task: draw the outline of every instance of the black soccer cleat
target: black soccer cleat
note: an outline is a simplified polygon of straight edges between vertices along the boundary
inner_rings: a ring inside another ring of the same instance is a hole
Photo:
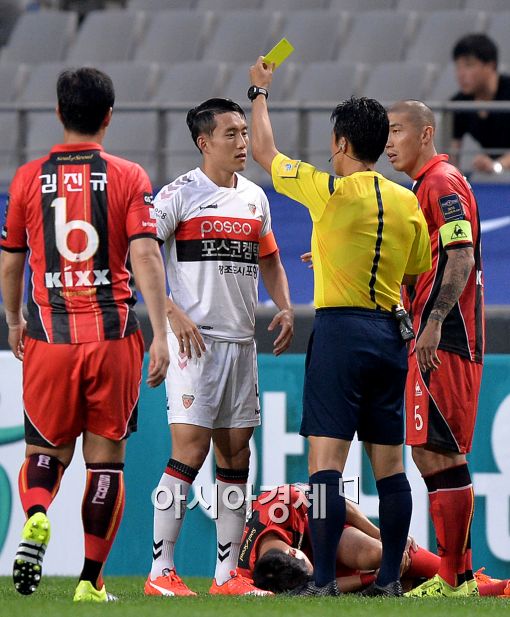
[[[395,581],[387,584],[388,585],[381,586],[374,582],[361,592],[360,593],[361,596],[370,597],[403,597],[403,590],[400,581]]]
[[[13,580],[15,588],[18,592],[24,595],[29,595],[36,591],[41,579],[43,558],[50,538],[50,524],[45,514],[40,511],[28,519],[23,529],[22,535],[22,539],[18,547],[13,566]]]
[[[285,593],[285,595],[292,596],[299,596],[303,597],[308,596],[324,597],[331,596],[337,596],[341,595],[335,579],[324,586],[318,587],[312,580]]]

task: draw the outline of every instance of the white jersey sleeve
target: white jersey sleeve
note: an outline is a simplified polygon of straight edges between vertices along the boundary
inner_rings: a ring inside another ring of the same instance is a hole
[[[181,189],[183,185],[179,183],[179,179],[163,187],[156,196],[154,200],[154,208],[157,220],[157,233],[158,239],[164,242],[174,234],[177,227],[182,219],[182,202]]]
[[[261,196],[262,218],[262,225],[261,232],[260,236],[263,237],[272,231],[271,225],[271,218],[269,202],[267,196],[264,191],[260,188]]]

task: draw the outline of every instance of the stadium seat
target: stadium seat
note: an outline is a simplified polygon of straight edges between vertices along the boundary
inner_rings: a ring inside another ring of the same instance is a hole
[[[328,8],[329,4],[329,0],[263,0],[262,9],[268,12],[277,11],[292,11],[305,9],[312,10]]]
[[[150,23],[147,31],[135,54],[135,60],[139,62],[158,62],[163,64],[195,60],[200,59],[205,37],[209,34],[212,22],[212,13],[200,13],[192,11],[172,11],[168,10],[155,12],[148,15]]]
[[[330,10],[343,10],[355,12],[358,11],[369,11],[390,9],[395,8],[396,0],[331,0],[329,6]]]
[[[239,103],[243,108],[250,106],[246,95],[249,85],[249,63],[230,66],[230,75],[223,89],[221,95],[231,99]],[[278,70],[273,80],[270,91],[270,101],[283,101],[287,100],[290,89],[292,85],[296,68],[296,64],[289,62],[285,62]]]
[[[171,112],[166,115],[167,124],[166,133],[166,147],[165,151],[166,159],[166,173],[165,178],[161,179],[163,184],[173,181],[175,178],[200,165],[201,157],[199,152],[192,140],[191,135],[186,123],[184,112]]]
[[[372,70],[361,92],[365,96],[387,102],[403,99],[426,99],[435,73],[435,66],[431,64],[399,62],[389,62],[376,65]]]
[[[406,13],[397,13],[393,11],[370,11],[355,15],[344,45],[340,50],[339,59],[346,62],[360,62],[373,63],[395,61],[403,59],[405,46],[413,32],[415,21],[412,14]]]
[[[272,110],[271,117],[271,121],[275,138],[275,141],[279,151],[284,153],[289,156],[299,158],[300,154],[299,147],[299,135],[300,131],[299,116],[297,112],[289,111],[280,111]]]
[[[48,153],[52,146],[63,141],[63,128],[61,124],[58,120],[55,112],[34,112],[27,113],[27,131],[26,148],[25,152],[27,160],[29,160],[43,156]]]
[[[244,62],[252,62],[260,55],[266,52],[277,42],[278,28],[280,19],[278,14],[269,14],[252,10],[244,11],[229,11],[222,14],[217,14],[218,24],[210,39],[206,44],[204,51],[204,57],[207,61]]]
[[[509,12],[503,12],[492,15],[487,34],[497,43],[499,50],[499,62],[501,63],[510,64],[510,40],[509,36],[510,32],[510,1],[508,4]]]
[[[187,105],[196,105],[205,100],[217,96],[222,96],[227,69],[224,63],[211,63],[199,61],[174,64],[164,70],[154,98],[159,103],[177,103],[181,102]]]
[[[127,7],[130,10],[143,10],[148,11],[159,10],[176,9],[181,10],[194,8],[197,0],[128,0]]]
[[[5,191],[10,183],[15,172],[18,162],[17,158],[18,130],[18,123],[17,114],[13,112],[0,112],[0,190]]]
[[[75,35],[77,24],[77,15],[71,12],[45,11],[27,12],[21,15],[16,24],[6,45],[1,51],[1,62],[21,62],[33,64],[62,60],[65,56],[66,50]]]
[[[0,0],[0,15],[2,16],[0,22],[0,47],[4,45],[8,39],[13,28],[17,20],[24,10],[24,0]]]
[[[122,62],[120,63],[107,63],[103,64],[98,67],[109,75],[113,81],[115,92],[115,103],[130,103],[145,102],[151,100],[155,92],[160,71],[159,66],[155,63],[142,63]]]
[[[203,11],[206,10],[220,11],[239,10],[245,10],[260,9],[263,0],[197,0],[197,3],[194,9]]]
[[[489,13],[495,11],[508,11],[510,8],[510,3],[506,0],[465,0],[464,8],[468,10],[481,10],[485,11]]]
[[[363,65],[352,63],[340,63],[332,61],[326,62],[313,62],[298,69],[295,90],[289,98],[300,103],[323,102],[330,102],[335,104],[354,95],[358,94],[365,69]]]
[[[326,172],[331,170],[331,163],[327,161],[331,155],[330,148],[330,143],[333,126],[330,119],[332,109],[325,111],[312,111],[308,113],[307,136],[305,154],[304,159]]]
[[[464,0],[425,0],[427,1],[419,0],[398,0],[397,5],[397,10],[402,11],[425,11],[430,12],[430,11],[453,10],[462,9],[464,6]]]
[[[332,60],[336,56],[340,42],[346,30],[347,22],[347,14],[327,11],[312,12],[307,10],[291,11],[286,15],[282,30],[286,38],[294,44],[295,50],[291,57],[293,62],[308,62]]]
[[[422,24],[408,50],[406,59],[415,62],[423,62],[444,63],[450,59],[452,49],[458,39],[468,33],[485,31],[485,14],[475,11],[460,11],[439,11],[423,16]]]
[[[53,62],[49,63],[43,63],[32,67],[25,86],[18,99],[23,103],[46,104],[56,105],[56,84],[59,73],[67,67],[63,62]]]
[[[138,163],[146,170],[153,182],[157,179],[157,163],[159,159],[158,144],[158,118],[156,112],[128,112],[116,111],[113,116],[111,124],[105,136],[104,145],[106,151],[112,154],[123,157]]]
[[[19,94],[24,86],[28,75],[28,66],[26,65],[13,63],[0,63],[0,103],[8,103],[17,99]]]
[[[144,13],[138,12],[131,12],[120,10],[112,10],[110,11],[93,11],[88,14],[83,23],[72,47],[67,57],[68,62],[82,65],[86,63],[124,61],[131,59],[134,53],[136,44],[140,38],[145,19]]]
[[[459,89],[455,74],[454,62],[449,62],[441,65],[441,71],[439,74],[428,95],[428,100],[433,101],[447,101],[460,90]]]
[[[116,99],[116,103],[132,103],[148,101],[154,96],[160,66],[154,63],[140,63],[120,62],[118,63],[93,63],[96,67],[104,71],[111,77],[114,84]],[[67,67],[67,63],[44,63],[33,67],[28,78],[26,85],[19,98],[23,103],[33,103],[54,104],[56,100],[56,84],[59,73]]]

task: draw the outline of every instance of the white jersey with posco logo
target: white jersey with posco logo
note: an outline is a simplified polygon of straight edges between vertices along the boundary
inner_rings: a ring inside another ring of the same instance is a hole
[[[236,173],[236,188],[219,187],[197,167],[163,187],[154,200],[159,239],[165,242],[167,275],[172,299],[197,325],[203,334],[219,340],[242,342],[250,342],[254,335],[255,313],[258,296],[258,276],[259,240],[271,232],[269,203],[263,189]]]

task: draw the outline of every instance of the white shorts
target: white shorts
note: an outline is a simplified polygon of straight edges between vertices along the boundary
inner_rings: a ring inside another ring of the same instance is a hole
[[[255,341],[248,344],[218,341],[203,337],[207,350],[199,359],[193,354],[191,359],[179,353],[178,341],[173,333],[168,333],[168,339],[170,354],[170,363],[166,380],[168,422],[190,424],[212,429],[219,428],[241,428],[258,426],[260,422],[260,411],[258,387],[257,360]]]

